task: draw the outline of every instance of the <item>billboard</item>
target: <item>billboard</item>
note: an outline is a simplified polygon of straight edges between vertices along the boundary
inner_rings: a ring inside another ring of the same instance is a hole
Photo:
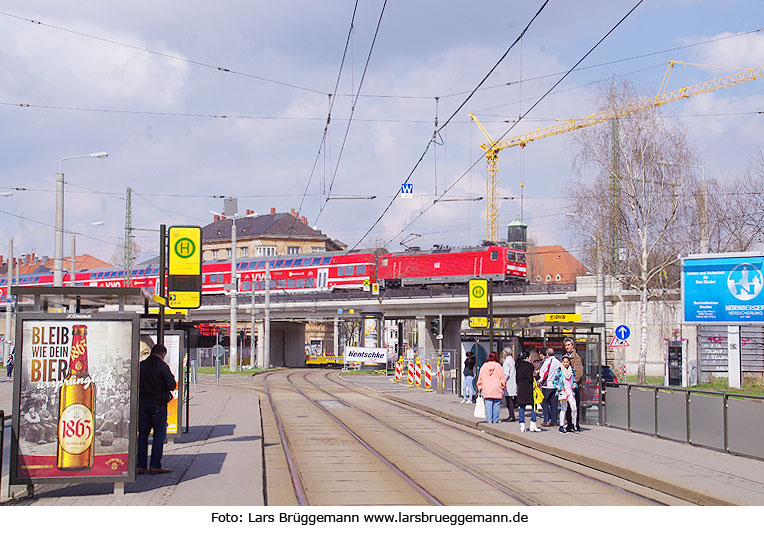
[[[696,324],[764,324],[764,274],[764,256],[760,253],[740,253],[694,256],[684,258],[682,262],[682,297],[683,319],[685,323]]]
[[[172,392],[172,398],[167,406],[167,435],[180,434],[181,428],[183,401],[181,397],[183,377],[183,363],[185,356],[185,332],[167,331],[164,335],[164,344],[167,349],[167,353],[164,360],[168,365],[176,382],[176,388]],[[140,337],[140,362],[149,356],[152,348],[157,343],[157,335],[143,333]]]
[[[134,479],[134,453],[137,424],[137,350],[139,319],[116,314],[48,314],[31,313],[18,315],[16,361],[13,397],[13,436],[11,455],[11,484],[48,481],[63,482],[90,480],[109,482],[129,481]]]

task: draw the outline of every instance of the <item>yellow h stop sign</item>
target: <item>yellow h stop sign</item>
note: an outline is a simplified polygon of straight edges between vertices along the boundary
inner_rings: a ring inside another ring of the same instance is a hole
[[[202,266],[201,242],[202,230],[199,226],[187,227],[169,227],[168,292],[168,308],[197,308],[201,306]]]

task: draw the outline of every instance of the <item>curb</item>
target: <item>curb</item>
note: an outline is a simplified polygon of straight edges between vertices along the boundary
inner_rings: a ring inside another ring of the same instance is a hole
[[[706,493],[681,486],[669,481],[651,475],[647,475],[615,464],[576,453],[498,429],[481,421],[477,421],[472,418],[465,418],[420,404],[415,401],[388,394],[386,398],[429,413],[444,419],[472,428],[483,431],[488,434],[513,442],[526,447],[594,469],[695,504],[705,506],[738,506],[747,504],[722,499]]]

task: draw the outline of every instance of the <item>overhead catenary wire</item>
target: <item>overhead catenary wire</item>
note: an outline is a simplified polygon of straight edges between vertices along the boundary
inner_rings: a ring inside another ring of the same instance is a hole
[[[135,50],[198,66],[215,70],[221,72],[254,79],[268,83],[314,93],[325,94],[325,92],[317,89],[277,80],[215,65],[160,51],[91,34],[55,25],[9,13],[0,11],[0,15],[32,23],[38,26],[45,27],[87,38]]]
[[[524,115],[528,114],[536,107],[579,65],[611,34],[645,1],[639,0],[605,35],[601,38],[560,78],[526,111]],[[483,153],[480,158],[476,161],[449,186],[446,189],[443,193],[444,196],[463,179],[484,157],[486,153]],[[396,237],[405,231],[436,204],[435,202],[413,218],[396,236]],[[495,142],[499,142],[511,132],[517,125],[521,121],[517,121],[510,126]],[[376,224],[376,222],[365,235],[368,235]],[[389,245],[395,238],[392,238],[385,246]]]
[[[387,0],[384,0],[378,19],[374,35],[372,40],[358,87],[356,95],[351,106],[351,111],[343,139],[329,186],[325,200],[314,220],[314,224],[317,224],[319,219],[325,208],[332,190],[343,155],[352,122],[357,106],[358,98],[364,83],[372,55],[378,36],[387,3]]]
[[[469,94],[466,98],[440,127],[440,131],[447,126],[459,110],[461,110],[480,87],[496,69],[525,34],[549,3],[549,0],[546,0],[540,7],[523,29],[517,37],[483,78]],[[350,248],[355,248],[366,237],[381,220],[388,211],[400,194],[400,190],[398,190],[391,201],[372,225],[361,238]],[[406,178],[404,184],[409,183],[412,176],[424,159],[432,143],[430,138],[423,152]]]

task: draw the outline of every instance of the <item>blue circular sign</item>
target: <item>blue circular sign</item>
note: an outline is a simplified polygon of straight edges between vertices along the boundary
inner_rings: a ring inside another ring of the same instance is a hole
[[[630,328],[625,325],[619,325],[615,330],[615,335],[618,339],[623,340],[625,340],[629,338],[630,334]]]

